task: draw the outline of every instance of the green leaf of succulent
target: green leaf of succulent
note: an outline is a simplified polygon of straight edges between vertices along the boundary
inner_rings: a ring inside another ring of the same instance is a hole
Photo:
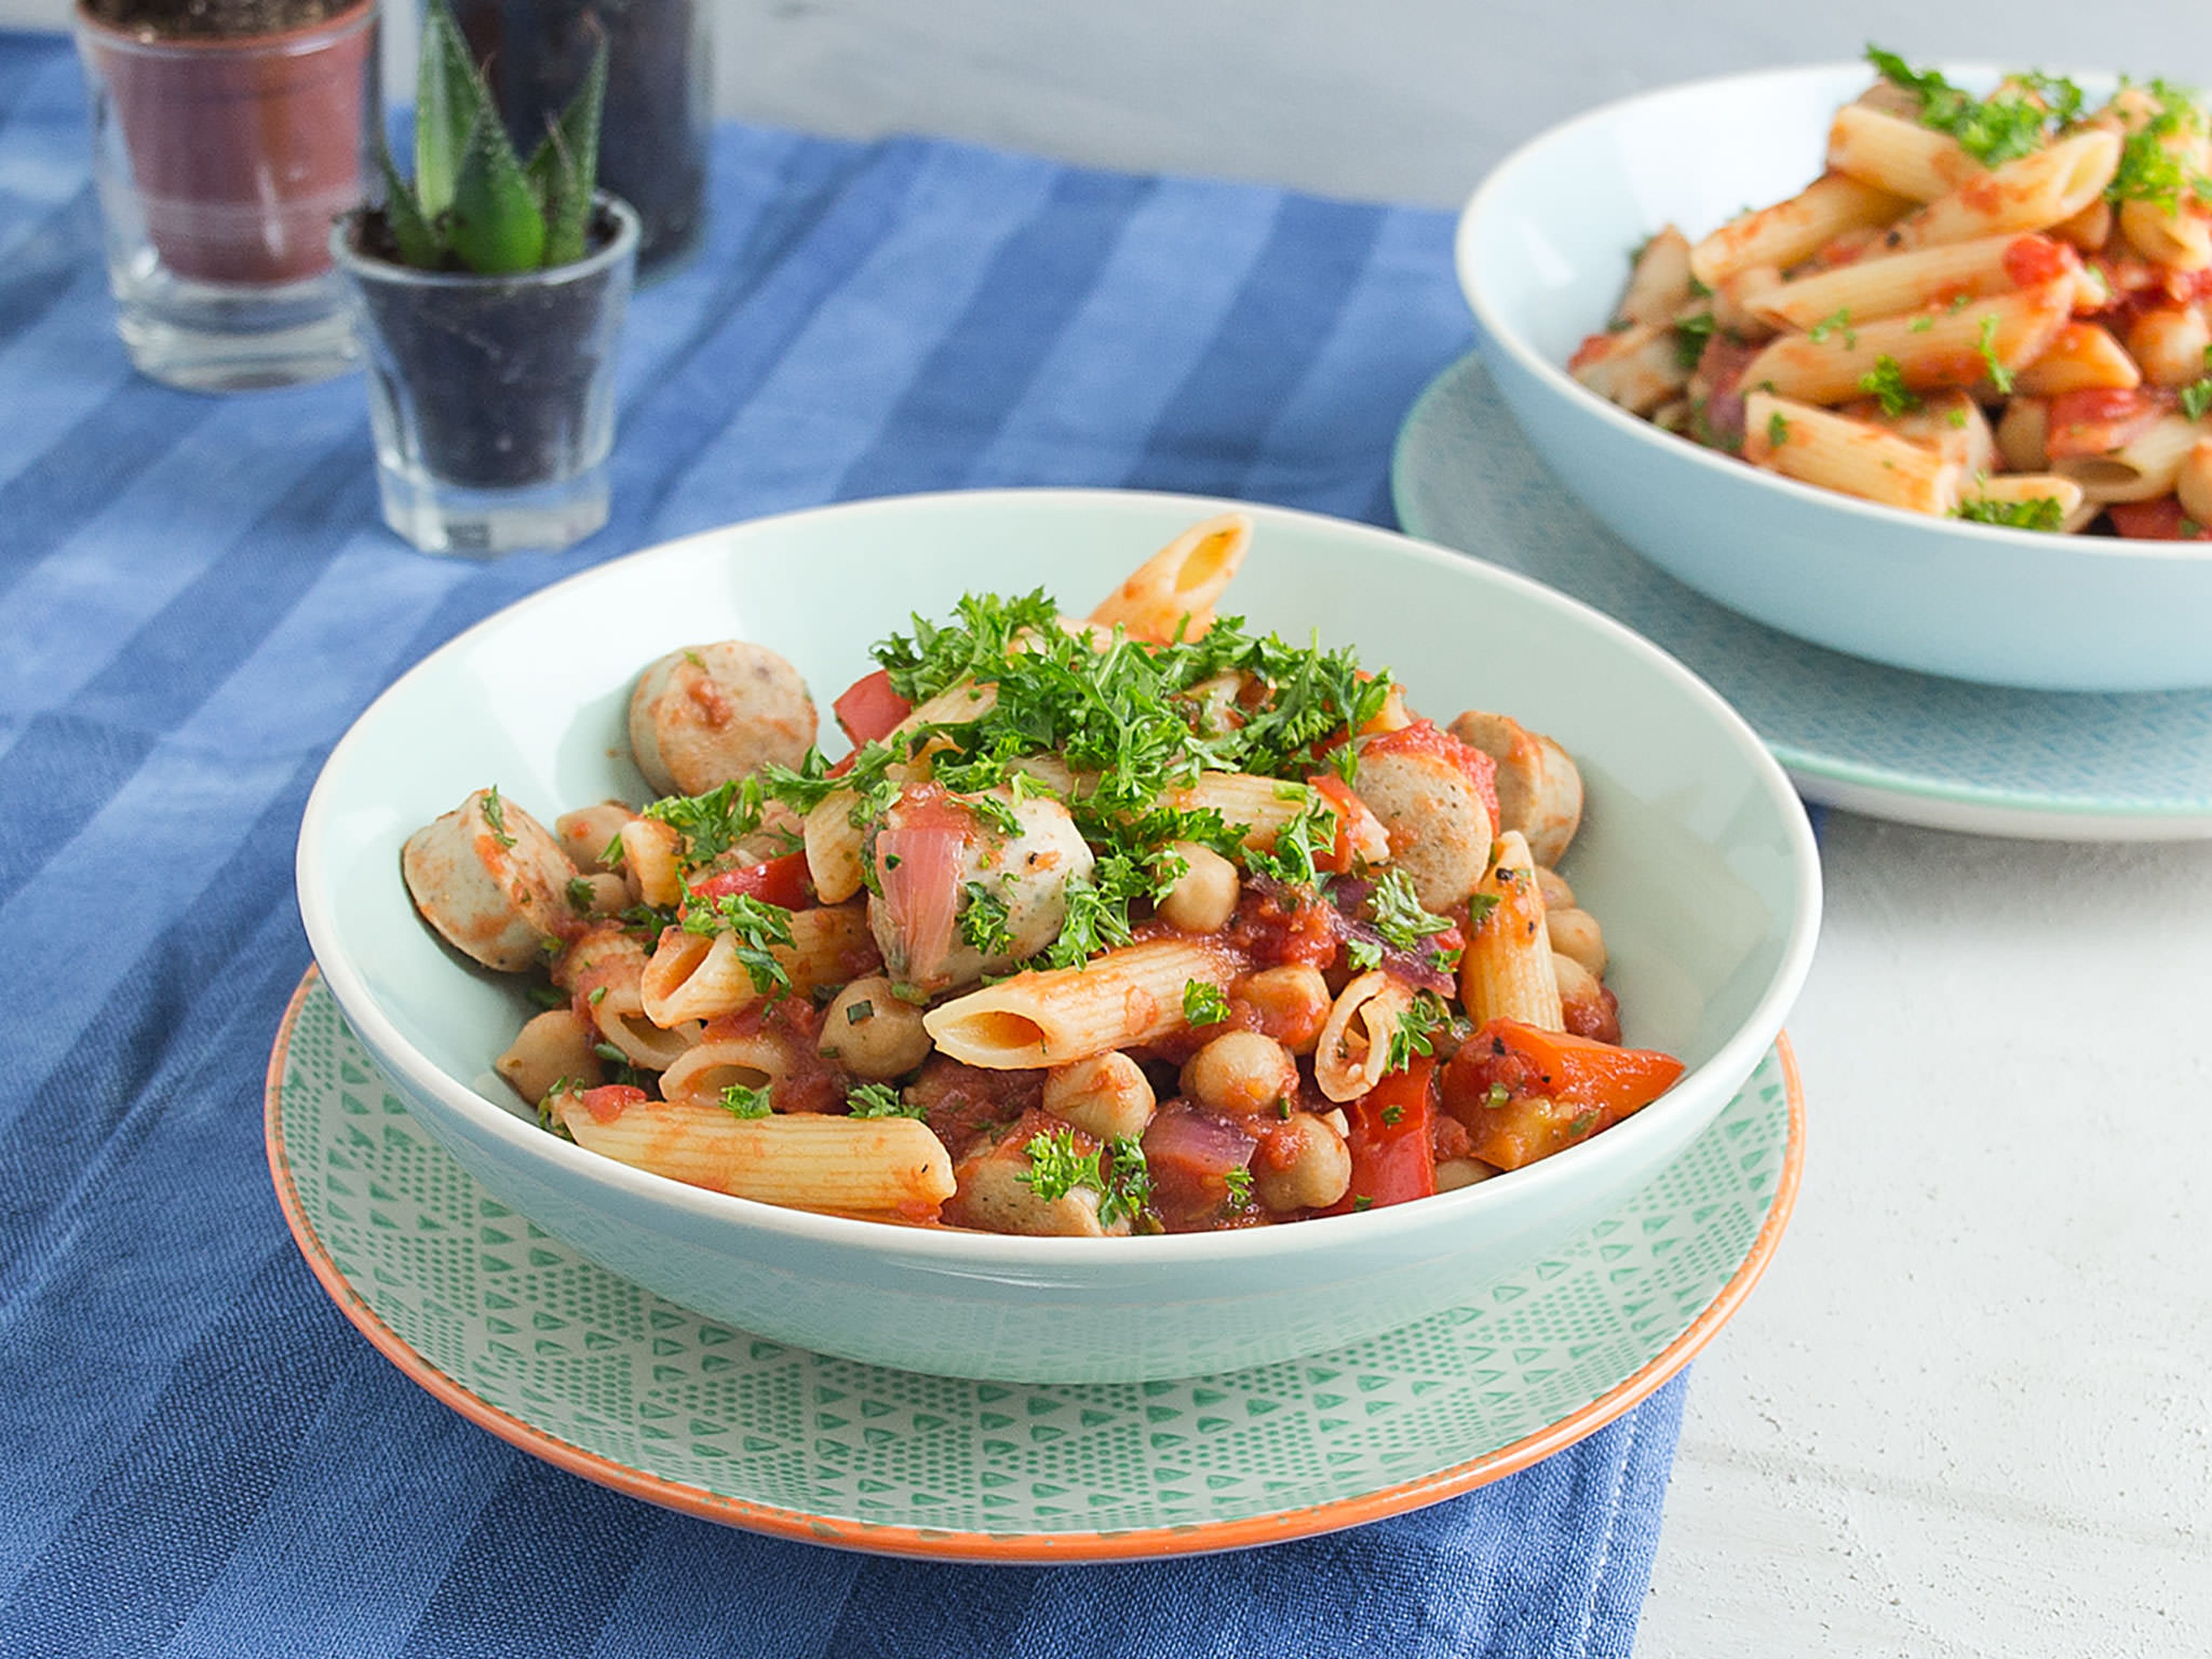
[[[585,82],[556,122],[532,160],[528,172],[542,201],[548,230],[544,262],[549,267],[573,262],[583,258],[591,218],[598,164],[600,129],[608,73],[608,45],[603,34],[598,42]]]
[[[470,137],[481,113],[491,105],[491,98],[446,0],[434,0],[423,17],[417,81],[415,162],[418,202],[422,216],[434,222],[452,207]]]
[[[434,226],[422,212],[413,188],[399,175],[388,150],[380,146],[379,159],[386,186],[386,220],[404,264],[418,269],[434,270],[443,263],[445,247]]]
[[[488,102],[481,106],[456,178],[447,234],[451,247],[470,270],[483,275],[502,275],[538,269],[544,263],[547,239],[546,222],[500,118]]]

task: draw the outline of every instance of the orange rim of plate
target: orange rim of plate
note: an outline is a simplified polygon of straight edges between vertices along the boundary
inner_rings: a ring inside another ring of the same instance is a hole
[[[748,1501],[652,1474],[556,1437],[481,1397],[433,1365],[390,1328],[348,1280],[313,1229],[292,1180],[282,1131],[281,1093],[294,1025],[319,972],[311,965],[287,1006],[272,1048],[264,1091],[265,1142],[275,1190],[286,1220],[310,1268],[342,1312],[401,1371],[442,1403],[518,1449],[594,1483],[663,1507],[758,1533],[866,1552],[963,1562],[1007,1563],[1125,1561],[1224,1551],[1285,1542],[1378,1521],[1455,1497],[1510,1475],[1596,1431],[1651,1395],[1706,1346],[1735,1312],[1770,1262],[1791,1215],[1801,1177],[1806,1127],[1802,1080],[1786,1031],[1775,1037],[1790,1113],[1783,1170],[1766,1215],[1742,1263],[1711,1304],[1661,1352],[1599,1397],[1548,1426],[1473,1460],[1358,1497],[1230,1521],[1128,1529],[1109,1534],[994,1534],[916,1528],[811,1515]]]

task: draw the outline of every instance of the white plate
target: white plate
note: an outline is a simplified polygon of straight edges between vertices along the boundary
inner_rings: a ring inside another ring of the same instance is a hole
[[[2126,694],[2049,693],[1989,687],[1897,671],[1826,650],[1759,625],[1702,598],[1639,557],[1585,511],[1533,453],[1473,355],[1440,374],[1419,400],[1401,428],[1392,467],[1395,508],[1405,531],[1534,577],[1604,611],[1667,648],[1728,698],[1765,739],[1808,799],[1892,820],[1990,835],[2071,840],[2195,839],[2212,836],[2212,691]]]

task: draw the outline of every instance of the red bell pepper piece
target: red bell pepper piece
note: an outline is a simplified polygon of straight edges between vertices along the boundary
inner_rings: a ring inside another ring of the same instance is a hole
[[[787,909],[805,908],[817,902],[805,853],[796,852],[760,863],[718,872],[693,884],[690,890],[695,896],[709,900],[725,896],[748,896]]]
[[[912,713],[912,704],[892,689],[887,671],[880,669],[861,678],[835,700],[832,711],[838,723],[855,748],[884,738]]]
[[[1418,1055],[1406,1070],[1387,1073],[1366,1096],[1346,1107],[1352,1174],[1347,1194],[1327,1213],[1344,1213],[1395,1204],[1433,1194],[1436,1190],[1431,1083],[1435,1068],[1434,1058]]]
[[[1507,1020],[1492,1020],[1477,1031],[1446,1066],[1442,1085],[1443,1105],[1468,1132],[1475,1157],[1504,1169],[1514,1169],[1551,1155],[1630,1115],[1666,1091],[1685,1070],[1681,1060],[1656,1051],[1634,1049]]]

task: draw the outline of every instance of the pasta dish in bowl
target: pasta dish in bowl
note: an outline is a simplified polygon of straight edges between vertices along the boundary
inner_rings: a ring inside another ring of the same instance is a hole
[[[1185,1374],[1319,1349],[1444,1306],[1595,1218],[1706,1124],[1770,1042],[1809,951],[1818,884],[1800,811],[1753,738],[1652,648],[1543,590],[1355,526],[1159,497],[1024,492],[866,504],[735,527],[580,576],[462,637],[394,687],[334,755],[301,830],[301,907],[333,994],[434,1133],[529,1218],[665,1294],[767,1336],[913,1369],[1068,1380]],[[811,684],[830,688],[845,740],[820,747]],[[1105,600],[1066,616],[1036,583]],[[1431,694],[1460,713],[1440,726],[1419,713]]]
[[[1771,72],[1671,89],[1603,109],[1534,141],[1498,169],[1462,217],[1460,272],[1502,391],[1547,460],[1638,551],[1721,602],[1816,642],[1922,672],[2047,689],[2149,690],[2212,684],[2212,653],[2197,624],[2212,589],[2212,127],[2197,95],[2166,82],[1925,69],[1872,47],[1865,67]]]

